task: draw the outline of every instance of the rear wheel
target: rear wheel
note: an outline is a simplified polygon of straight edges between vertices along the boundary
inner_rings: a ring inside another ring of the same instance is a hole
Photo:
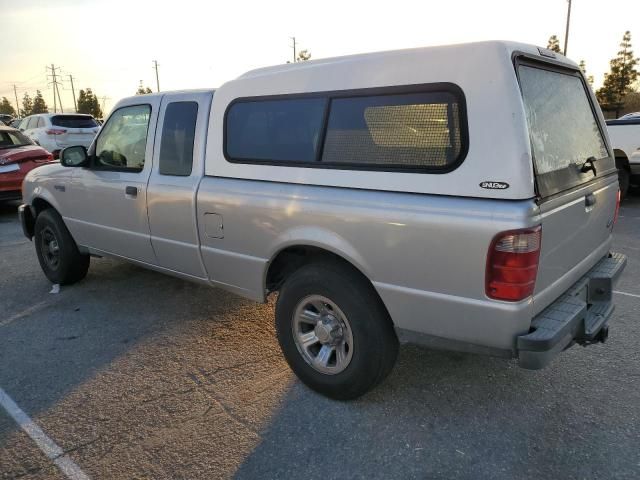
[[[34,240],[39,263],[44,273],[51,282],[59,284],[71,284],[77,282],[85,277],[90,263],[90,257],[79,252],[76,244],[59,214],[54,209],[46,209],[37,216],[34,229]]]
[[[280,292],[276,307],[276,330],[284,356],[294,372],[307,386],[328,397],[341,400],[357,398],[373,388],[385,378],[393,368],[398,352],[398,343],[392,323],[384,306],[372,286],[357,272],[336,262],[307,264],[295,272],[286,280]]]

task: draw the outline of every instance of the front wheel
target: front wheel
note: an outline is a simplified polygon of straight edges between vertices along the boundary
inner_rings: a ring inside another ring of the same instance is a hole
[[[292,274],[285,282],[280,292],[276,306],[276,331],[285,358],[294,372],[307,386],[328,397],[343,400],[357,398],[373,388],[385,378],[393,368],[398,352],[398,342],[392,323],[384,306],[371,284],[356,271],[338,262],[308,264]]]
[[[74,284],[85,277],[89,267],[90,261],[89,255],[84,255],[80,253],[76,244],[66,227],[60,215],[54,209],[47,209],[37,216],[34,229],[34,240],[39,263],[46,277],[55,284]]]

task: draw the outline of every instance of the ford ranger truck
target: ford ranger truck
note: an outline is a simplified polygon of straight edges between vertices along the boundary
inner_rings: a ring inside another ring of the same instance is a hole
[[[600,109],[578,65],[563,56],[531,45],[497,41],[366,54],[255,69],[213,90],[165,92],[123,99],[116,105],[90,147],[69,147],[61,152],[61,164],[42,166],[26,175],[20,214],[26,236],[32,240],[44,274],[53,282],[68,286],[85,278],[92,257],[108,256],[263,302],[276,293],[275,322],[280,347],[291,368],[306,385],[332,398],[355,399],[380,383],[392,370],[401,342],[516,359],[524,369],[563,368],[563,350],[575,344],[588,345],[604,342],[614,321],[613,285],[625,267],[625,256],[610,251],[620,195],[615,158]]]

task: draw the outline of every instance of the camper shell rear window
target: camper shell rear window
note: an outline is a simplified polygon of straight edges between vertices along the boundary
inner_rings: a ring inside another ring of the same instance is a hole
[[[615,164],[609,154],[598,117],[584,78],[578,71],[535,62],[522,61],[518,63],[517,68],[531,144],[533,163],[538,191],[543,198],[583,184],[609,173],[615,169]]]
[[[301,167],[445,173],[454,169],[463,161],[468,149],[468,136],[465,98],[460,88],[452,84],[431,84],[425,85],[317,93],[244,98],[233,101],[225,111],[224,132],[224,153],[227,160],[233,163],[263,164]]]

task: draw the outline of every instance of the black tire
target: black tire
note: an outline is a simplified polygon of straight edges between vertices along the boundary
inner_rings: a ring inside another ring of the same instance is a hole
[[[619,184],[620,192],[620,197],[622,201],[627,196],[630,185],[630,173],[628,169],[624,167],[618,169]]]
[[[37,216],[34,229],[34,240],[39,263],[46,277],[53,283],[64,285],[76,283],[86,276],[90,262],[90,257],[80,253],[74,240],[65,225],[60,215],[54,209],[46,209]]]
[[[389,375],[396,361],[399,346],[392,322],[381,300],[369,282],[358,272],[336,261],[307,264],[294,272],[285,282],[280,291],[276,306],[276,329],[279,342],[285,358],[293,371],[301,381],[314,390],[328,397],[339,400],[347,400],[359,397],[372,389]],[[352,355],[345,369],[335,374],[321,373],[309,364],[296,344],[294,329],[294,315],[299,305],[310,296],[322,296],[334,303],[348,320],[352,334]]]

